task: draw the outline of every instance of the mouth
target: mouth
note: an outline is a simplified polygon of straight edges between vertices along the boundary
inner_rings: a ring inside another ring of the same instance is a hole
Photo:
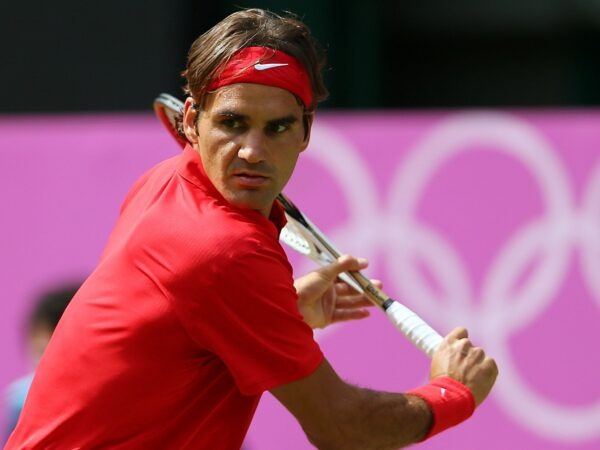
[[[236,184],[243,188],[257,188],[263,186],[268,183],[270,178],[262,173],[250,171],[240,171],[232,174],[232,177]]]

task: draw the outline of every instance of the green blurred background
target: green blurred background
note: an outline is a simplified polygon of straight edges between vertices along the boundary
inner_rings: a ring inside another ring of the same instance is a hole
[[[181,94],[182,82],[178,74],[184,67],[187,48],[196,37],[226,15],[242,7],[263,7],[278,12],[289,10],[302,17],[328,51],[329,63],[326,78],[332,95],[323,108],[427,108],[535,106],[594,106],[600,104],[600,0],[506,0],[491,2],[475,0],[329,0],[249,1],[153,0],[107,0],[100,2],[67,0],[0,3],[0,48],[3,59],[0,69],[0,113],[72,111],[148,111],[155,95],[162,91]]]

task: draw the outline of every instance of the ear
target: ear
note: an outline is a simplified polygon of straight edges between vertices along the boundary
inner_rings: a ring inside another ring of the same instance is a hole
[[[309,143],[310,139],[312,126],[315,112],[313,111],[303,116],[303,121],[306,121],[306,131],[304,141],[301,148],[301,151],[304,151],[307,147]]]
[[[185,135],[189,142],[193,144],[197,144],[198,140],[197,130],[196,126],[197,120],[197,116],[199,113],[199,111],[193,107],[194,101],[192,97],[187,97],[184,104],[183,119],[183,130]]]

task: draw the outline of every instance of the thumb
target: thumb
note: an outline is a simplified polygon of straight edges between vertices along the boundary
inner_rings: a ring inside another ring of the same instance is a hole
[[[361,258],[348,255],[342,255],[335,261],[328,265],[322,267],[316,271],[321,276],[329,281],[334,281],[341,273],[351,271],[357,271],[362,270],[368,267],[368,262],[365,258]]]
[[[462,327],[458,327],[454,329],[445,337],[445,339],[448,343],[452,343],[458,340],[467,338],[469,337],[467,328]]]

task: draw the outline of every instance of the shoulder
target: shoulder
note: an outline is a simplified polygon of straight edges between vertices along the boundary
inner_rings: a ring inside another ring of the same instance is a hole
[[[142,190],[147,189],[153,185],[156,184],[157,180],[161,180],[173,173],[175,170],[181,157],[180,154],[160,162],[146,172],[140,177],[135,182],[128,192],[121,206],[121,213],[129,206],[130,202],[138,196]]]
[[[186,231],[195,235],[191,246],[199,258],[208,260],[215,264],[231,266],[238,270],[253,264],[263,264],[273,263],[279,265],[287,260],[278,240],[278,234],[273,225],[263,220],[254,220],[247,215],[233,209],[215,210],[208,214],[203,215],[198,222],[201,227]]]
[[[167,260],[181,277],[204,269],[212,272],[236,270],[247,265],[257,264],[257,260],[278,265],[287,264],[287,258],[278,241],[278,233],[274,225],[264,219],[254,217],[209,197],[205,198],[194,196],[191,198],[180,198],[173,204],[166,205],[149,214],[143,225],[137,228],[139,232],[129,244],[136,249],[144,249],[144,253],[154,253]],[[181,192],[180,197],[187,197]]]

